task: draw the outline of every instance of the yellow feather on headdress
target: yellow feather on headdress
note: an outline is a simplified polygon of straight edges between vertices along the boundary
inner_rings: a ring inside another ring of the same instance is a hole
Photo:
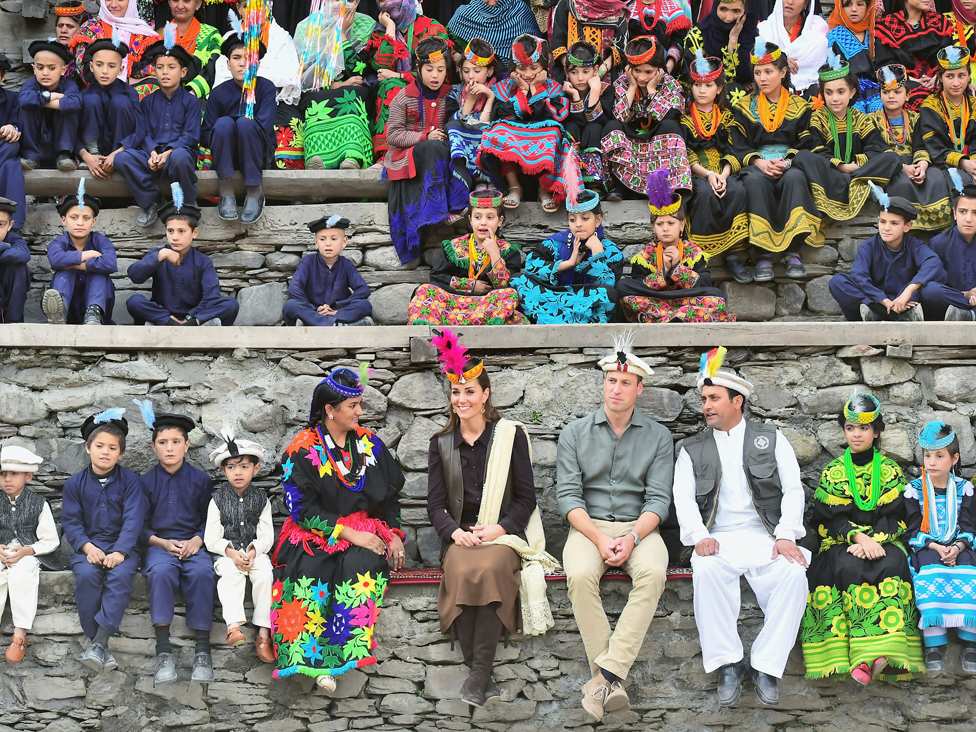
[[[720,346],[701,355],[700,366],[700,374],[707,378],[713,378],[723,363],[727,352],[726,348]]]

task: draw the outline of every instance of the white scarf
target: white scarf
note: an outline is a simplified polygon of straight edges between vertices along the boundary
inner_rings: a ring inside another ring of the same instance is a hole
[[[826,62],[828,25],[825,20],[811,11],[806,19],[801,32],[796,41],[791,41],[789,29],[784,26],[783,0],[776,0],[772,15],[758,24],[759,35],[768,42],[778,45],[787,57],[797,62],[799,69],[796,74],[791,74],[793,90],[801,92],[819,81],[818,70]]]

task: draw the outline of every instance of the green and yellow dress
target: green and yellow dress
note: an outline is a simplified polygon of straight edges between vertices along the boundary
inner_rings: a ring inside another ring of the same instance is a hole
[[[813,503],[813,522],[822,543],[807,572],[810,594],[800,630],[807,678],[822,678],[835,674],[845,674],[864,662],[870,666],[879,656],[889,660],[885,680],[909,679],[913,673],[924,672],[922,645],[906,550],[900,538],[906,530],[904,496],[906,481],[899,465],[875,450],[835,459],[825,467]],[[861,531],[885,547],[885,556],[877,560],[859,559],[847,551]]]

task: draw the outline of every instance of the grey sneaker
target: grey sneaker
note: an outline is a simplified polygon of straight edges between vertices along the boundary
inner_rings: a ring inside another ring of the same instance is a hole
[[[35,160],[27,158],[21,158],[21,162],[22,170],[27,171],[38,169],[41,165]]]
[[[900,315],[899,320],[907,322],[924,322],[924,313],[921,305],[920,304],[910,308]]]
[[[97,643],[91,642],[79,658],[80,662],[87,667],[97,672],[101,672],[105,667],[105,657],[106,649]]]
[[[45,291],[42,300],[42,309],[47,319],[49,324],[64,324],[64,304],[62,296],[56,289],[50,288]]]
[[[105,648],[103,652],[103,671],[110,671],[118,668],[118,663],[114,656],[108,648]]]
[[[76,170],[77,166],[74,158],[66,154],[62,154],[57,158],[56,165],[57,169],[62,172],[72,172]]]
[[[214,676],[211,653],[202,652],[195,655],[192,668],[191,681],[203,683],[209,683],[214,681]]]
[[[862,303],[859,307],[860,316],[863,322],[876,322],[881,320],[880,316],[875,313],[867,304]]]
[[[304,327],[305,323],[300,319],[296,319],[295,326],[298,327]]]
[[[222,327],[222,321],[218,318],[213,318],[206,321],[199,323],[202,326],[211,326]]]
[[[947,321],[966,322],[970,322],[976,319],[976,312],[970,309],[964,309],[953,305],[949,305],[946,312],[944,320]]]
[[[163,653],[156,656],[156,667],[154,677],[154,686],[175,682],[177,679],[177,675],[174,657],[172,653]]]
[[[93,304],[87,308],[83,321],[83,325],[87,326],[92,325],[102,325],[104,322],[104,312],[100,306]]]
[[[963,671],[969,674],[976,674],[976,646],[968,645],[961,648],[961,664]]]

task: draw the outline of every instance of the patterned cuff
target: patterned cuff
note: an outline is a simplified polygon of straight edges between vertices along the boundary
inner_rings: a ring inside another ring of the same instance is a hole
[[[575,114],[580,114],[584,112],[585,108],[585,100],[582,99],[578,101],[570,101],[569,105],[569,109],[570,113]]]
[[[964,157],[961,153],[954,152],[947,154],[946,164],[950,167],[959,167]]]
[[[843,164],[842,160],[838,158],[831,158],[830,161],[831,165],[835,168],[839,168],[839,166]]]

